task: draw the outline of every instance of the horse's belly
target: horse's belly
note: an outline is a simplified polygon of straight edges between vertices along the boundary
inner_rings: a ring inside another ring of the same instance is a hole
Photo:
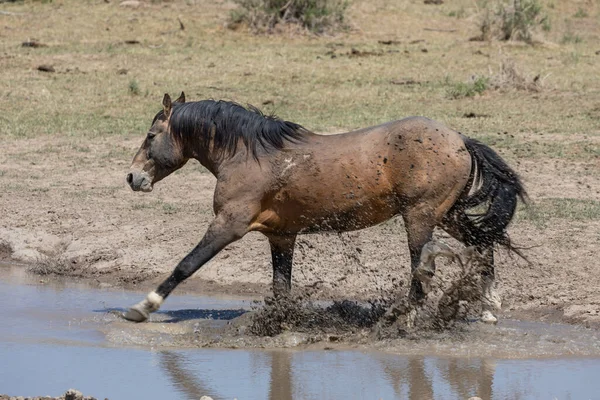
[[[340,202],[322,200],[300,206],[296,205],[279,211],[280,219],[280,229],[292,233],[308,233],[330,231],[339,232],[357,230],[376,225],[385,221],[398,214],[400,210],[398,202],[392,195],[386,198],[368,199],[349,199]]]

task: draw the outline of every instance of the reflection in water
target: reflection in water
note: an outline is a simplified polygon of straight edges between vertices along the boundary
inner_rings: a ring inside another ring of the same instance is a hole
[[[219,368],[211,364],[219,361],[210,357],[205,360],[193,360],[195,353],[180,351],[162,351],[160,355],[160,365],[176,390],[189,399],[197,399],[207,394],[215,399],[228,398],[233,387],[235,397],[277,400],[289,400],[311,398],[318,394],[320,398],[355,398],[370,394],[377,398],[406,398],[412,400],[420,400],[449,397],[466,399],[472,396],[477,396],[483,399],[493,399],[492,390],[495,371],[495,360],[448,359],[425,357],[408,357],[350,352],[291,352],[287,351],[249,352],[250,357],[247,368],[240,362],[236,371],[227,376],[215,377]],[[257,380],[265,381],[266,386],[251,384]],[[228,382],[227,394],[224,387],[218,382]]]
[[[372,399],[466,399],[474,395],[484,399],[599,399],[600,347],[597,331],[565,326],[504,321],[497,328],[501,334],[499,347],[513,354],[529,353],[528,348],[541,348],[544,352],[535,354],[589,354],[595,358],[552,358],[519,360],[418,357],[355,351],[280,351],[205,349],[151,350],[155,343],[168,344],[170,335],[159,332],[149,337],[141,325],[127,325],[126,329],[107,312],[112,307],[139,301],[139,294],[120,290],[112,291],[51,284],[36,285],[37,280],[22,282],[3,274],[0,267],[0,293],[11,293],[0,301],[0,360],[9,362],[0,362],[0,393],[27,396],[45,394],[60,395],[70,386],[101,398],[122,399],[138,398],[183,399],[199,399],[203,394],[218,399]],[[167,326],[169,321],[203,317],[223,320],[232,318],[246,306],[246,302],[191,296],[174,296],[169,298],[169,305],[160,315]],[[478,349],[464,347],[458,353],[477,353]],[[128,348],[129,343],[140,347]]]
[[[493,378],[495,371],[495,361],[490,359],[476,360],[454,359],[448,359],[438,363],[438,367],[440,371],[457,394],[464,398],[476,395],[483,399],[492,399],[492,394]]]
[[[206,383],[202,381],[202,377],[197,376],[185,369],[186,362],[184,354],[168,351],[160,352],[160,364],[162,368],[167,374],[175,387],[181,392],[185,393],[188,399],[199,399],[203,396],[208,395],[211,391]]]
[[[411,400],[432,399],[434,394],[431,380],[430,380],[425,371],[425,364],[423,358],[410,358],[408,365],[408,378],[409,394],[408,398]]]
[[[269,387],[269,400],[293,400],[293,382],[291,362],[292,360],[292,353],[283,351],[275,351],[270,353],[271,359],[270,384]]]

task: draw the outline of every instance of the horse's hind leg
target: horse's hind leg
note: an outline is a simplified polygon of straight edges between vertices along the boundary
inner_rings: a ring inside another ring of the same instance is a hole
[[[274,236],[268,235],[271,250],[273,271],[273,295],[277,297],[288,294],[291,289],[291,283],[294,246],[295,245],[296,235],[282,236]]]
[[[434,275],[435,271],[435,264],[433,261],[424,265],[421,261],[421,256],[424,246],[432,239],[433,231],[436,225],[434,214],[420,207],[417,207],[404,214],[405,227],[407,232],[411,263],[411,270],[412,274],[410,294],[411,301],[420,301],[424,299],[429,289],[430,282]]]
[[[441,226],[444,230],[456,239],[468,246],[474,245],[479,254],[482,256],[483,267],[481,270],[481,286],[482,312],[480,318],[481,322],[492,323],[497,323],[497,317],[493,314],[501,308],[501,300],[499,296],[496,292],[495,277],[494,254],[494,250],[492,245],[485,245],[474,243],[477,240],[473,238],[470,239],[459,222],[454,219],[452,215],[445,217]]]
[[[501,301],[499,296],[497,295],[495,285],[495,277],[494,254],[493,246],[482,246],[477,248],[483,258],[484,265],[481,272],[482,298],[482,306],[481,321],[487,323],[495,323],[498,321],[494,313],[501,309]]]

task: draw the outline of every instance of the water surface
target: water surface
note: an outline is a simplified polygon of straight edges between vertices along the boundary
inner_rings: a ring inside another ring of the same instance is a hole
[[[53,281],[40,284],[39,279],[24,274],[22,269],[0,268],[0,290],[3,294],[0,311],[0,393],[17,396],[60,395],[70,388],[76,388],[87,395],[112,399],[198,399],[205,394],[217,399],[466,399],[474,395],[486,399],[600,399],[600,357],[551,357],[540,359],[502,359],[486,357],[442,357],[438,355],[399,355],[372,351],[242,350],[168,348],[168,334],[161,340],[131,343],[113,338],[127,336],[146,325],[115,323],[115,313],[107,312],[140,301],[141,293],[110,289],[103,290]],[[185,295],[170,297],[160,316],[173,329],[183,325],[179,320],[203,317],[225,322],[252,306],[252,302],[236,299]],[[504,329],[538,330],[546,328],[557,347],[569,342],[570,335],[582,333],[571,327],[511,322]]]

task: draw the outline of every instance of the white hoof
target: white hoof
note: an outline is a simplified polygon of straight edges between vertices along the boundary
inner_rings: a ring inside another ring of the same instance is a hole
[[[496,324],[498,321],[498,319],[493,315],[491,311],[487,310],[486,310],[482,312],[480,319],[480,321],[485,323],[492,324]]]
[[[147,320],[149,316],[149,313],[147,312],[138,304],[129,309],[126,313],[122,314],[124,318],[130,321],[137,322],[143,322]]]
[[[144,300],[130,308],[127,312],[123,314],[123,317],[128,320],[136,322],[141,322],[146,321],[149,317],[150,313],[158,310],[164,299],[161,296],[154,292],[150,292]]]

